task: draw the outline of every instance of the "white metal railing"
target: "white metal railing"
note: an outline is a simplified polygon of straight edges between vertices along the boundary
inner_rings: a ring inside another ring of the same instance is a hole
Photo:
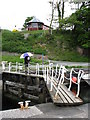
[[[80,92],[80,81],[83,75],[84,75],[84,71],[83,70],[79,70],[78,72],[73,69],[75,68],[72,68],[70,74],[70,82],[68,90],[70,91],[72,83],[76,84],[78,87],[76,97],[78,97]],[[73,73],[77,74],[77,77],[75,77],[76,81],[73,81],[72,77],[73,79]]]
[[[50,89],[52,92],[53,88],[54,87],[56,91],[55,97],[56,96],[59,94],[60,85],[63,84],[64,84],[65,80],[65,79],[69,81],[69,86],[68,91],[70,91],[72,84],[72,82],[76,84],[78,87],[76,97],[78,97],[80,92],[80,81],[84,73],[84,71],[83,70],[79,70],[79,72],[76,72],[73,67],[70,72],[70,78],[66,78],[65,73],[67,73],[68,70],[65,67],[65,66],[54,65],[54,64],[49,62],[49,64],[47,65],[39,65],[38,63],[33,65],[28,64],[28,66],[26,69],[25,66],[23,63],[14,63],[8,62],[10,63],[3,61],[2,64],[2,71],[6,71],[11,72],[20,73],[27,74],[25,73],[26,71],[28,75],[32,73],[33,70],[35,72],[32,74],[39,75],[37,76],[41,75],[43,76],[45,81],[46,81],[46,84],[50,84]],[[77,80],[75,83],[72,79],[73,75],[73,73],[77,74]]]

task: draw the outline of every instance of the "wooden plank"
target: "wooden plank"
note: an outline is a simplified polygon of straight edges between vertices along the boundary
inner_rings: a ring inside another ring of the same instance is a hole
[[[64,84],[60,84],[61,89],[64,91],[63,93],[68,94],[66,95],[67,96],[67,99],[69,97],[70,99],[68,99],[69,101],[73,101],[74,103],[83,103],[83,101],[80,98],[75,96],[71,91],[68,91],[68,88]],[[54,78],[55,81],[57,81],[57,80],[55,80],[55,78]],[[71,99],[71,100],[70,100]]]
[[[57,94],[58,95],[58,99],[55,100],[54,99],[54,103],[60,103],[58,102],[63,103],[68,103],[67,99],[65,97],[60,90],[59,92],[58,90],[59,94]],[[54,89],[52,90],[55,90],[55,92],[56,95],[56,91],[55,89],[57,85],[57,87],[58,87],[56,82],[53,80],[52,79]],[[53,98],[55,99],[55,97]],[[55,96],[55,95],[54,95],[54,96]]]
[[[56,103],[63,103],[62,99],[58,96],[58,99],[55,99],[55,95],[56,91],[53,87],[53,91],[50,91],[50,84],[46,85],[48,89],[53,102]]]
[[[70,99],[70,97],[59,87],[59,92],[60,90],[59,94],[62,99],[64,103],[73,103],[72,99]],[[55,77],[54,80],[51,81],[56,85],[57,85],[57,81],[56,83]],[[58,87],[58,86],[57,86],[57,87]]]
[[[67,94],[73,101],[75,103],[81,102],[82,103],[83,102],[80,98],[75,96],[71,91],[68,91],[68,89],[65,85],[61,84],[60,86]]]
[[[68,102],[66,103],[73,103],[72,99],[59,87],[58,88],[61,93],[65,98]]]
[[[65,98],[61,91],[58,91],[58,94],[61,98],[63,102],[64,103],[68,103],[67,99]],[[55,85],[53,84],[54,89],[55,87]],[[58,88],[57,87],[57,89],[58,89]]]
[[[74,94],[70,91],[68,91],[68,88],[62,84],[60,84],[61,89],[71,98],[73,102],[78,102],[73,98],[75,98]]]
[[[57,103],[61,104],[59,103],[63,103],[63,101],[59,95],[58,98],[55,98],[55,94],[56,92],[54,88],[53,87],[53,91],[49,91],[50,93],[50,95],[52,99],[55,104]]]
[[[61,102],[61,100],[60,101],[58,100],[53,100],[54,103],[60,103],[58,102],[65,104],[73,104],[71,105],[75,104],[79,104],[84,102],[78,97],[77,99],[75,96],[71,91],[68,91],[68,89],[65,85],[61,84],[59,88],[59,95],[58,99],[62,98],[61,99],[62,99],[63,102]],[[52,79],[54,90],[57,85],[57,82],[55,81],[55,77],[53,81]],[[51,81],[51,77],[49,77],[50,80],[48,81]],[[54,94],[52,93],[50,92],[50,94]],[[58,88],[57,87],[57,89],[58,89]]]

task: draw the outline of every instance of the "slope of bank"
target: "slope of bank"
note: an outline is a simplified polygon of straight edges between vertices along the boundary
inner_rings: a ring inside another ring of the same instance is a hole
[[[35,54],[39,54],[44,55],[48,57],[48,59],[66,61],[70,61],[79,62],[80,61],[84,62],[88,62],[88,55],[87,57],[82,54],[81,55],[82,51],[79,53],[78,52],[76,43],[70,31],[62,32],[58,31],[53,31],[53,33],[51,36],[48,31],[29,31],[16,32],[12,32],[7,30],[3,30],[2,33],[2,50],[4,51],[11,52],[22,53],[28,51],[29,51]],[[27,34],[27,32],[28,32],[28,35],[26,39],[25,34]]]

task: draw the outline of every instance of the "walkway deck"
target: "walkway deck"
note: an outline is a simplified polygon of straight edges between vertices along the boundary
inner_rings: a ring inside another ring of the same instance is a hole
[[[81,100],[78,96],[77,98],[76,96],[72,91],[68,91],[68,89],[64,84],[60,84],[59,88],[56,84],[53,85],[53,89],[51,92],[50,87],[51,89],[50,82],[47,86],[48,89],[52,99],[53,103],[57,105],[78,105],[83,104],[82,98]],[[56,97],[55,93],[56,95],[56,88],[55,90],[56,85],[58,89],[58,93]]]

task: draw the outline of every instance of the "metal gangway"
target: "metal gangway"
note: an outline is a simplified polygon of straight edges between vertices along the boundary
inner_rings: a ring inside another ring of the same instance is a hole
[[[27,74],[26,72],[25,65],[22,63],[14,63],[8,62],[10,63],[3,61],[2,64],[2,72],[5,72],[14,73],[28,75],[38,77],[43,77],[44,81],[45,81],[46,85],[51,97],[54,104],[60,105],[64,104],[65,105],[75,105],[82,104],[83,102],[81,98],[79,97],[80,93],[80,83],[81,79],[84,74],[84,71],[83,70],[75,71],[75,69],[73,68],[70,70],[66,69],[65,66],[54,65],[53,63],[49,63],[48,65],[39,65],[38,63],[36,64],[30,65],[32,64],[28,64],[27,70]],[[77,88],[76,94],[74,94],[71,90],[72,84],[76,84]],[[72,76],[74,75],[75,73],[77,77]],[[70,76],[68,77],[67,78],[67,73]],[[76,81],[74,81],[73,77],[74,77]]]

